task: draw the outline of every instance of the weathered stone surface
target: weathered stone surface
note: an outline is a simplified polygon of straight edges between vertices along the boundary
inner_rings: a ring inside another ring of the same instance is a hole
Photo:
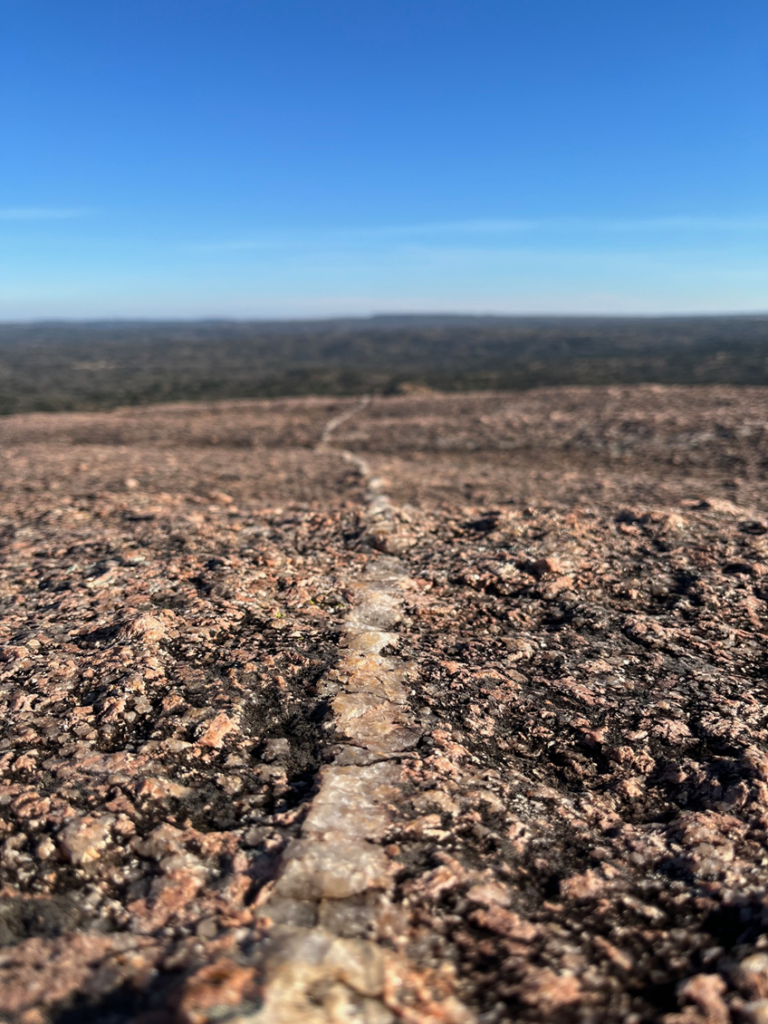
[[[400,768],[387,762],[359,768],[334,765],[323,769],[320,774],[320,787],[302,827],[302,834],[306,836],[316,833],[334,832],[359,839],[378,840],[383,838],[391,824],[392,818],[389,807],[398,800],[401,791],[398,786],[401,776]]]
[[[357,588],[357,592],[354,596],[354,602],[348,621],[351,629],[378,629],[384,631],[391,629],[400,619],[402,614],[402,603],[398,596],[379,590],[374,590],[363,584]]]
[[[287,850],[274,891],[278,896],[319,901],[323,899],[342,899],[373,888],[384,889],[390,885],[392,872],[391,863],[381,848],[360,840],[351,840],[340,834],[327,835],[322,839],[303,839],[295,841]]]
[[[758,1022],[766,1018],[768,771],[765,695],[768,434],[764,391],[749,389],[541,389],[532,393],[375,398],[313,448],[327,422],[357,403],[319,399],[11,418],[0,421],[0,933],[0,1006],[15,1024],[50,1024],[70,1016],[175,1024],[181,1012],[208,1021],[261,1014],[266,950],[277,926],[369,942],[386,953],[381,994],[359,992],[325,959],[307,990],[297,981],[298,1012],[338,1020],[526,1022]],[[338,829],[366,867],[358,877],[328,852]],[[299,845],[323,837],[318,876]],[[302,894],[280,895],[282,864]]]
[[[58,835],[58,843],[65,857],[74,865],[78,867],[98,859],[109,844],[115,819],[113,815],[87,815],[71,821]]]
[[[239,965],[228,959],[222,959],[199,969],[185,981],[177,999],[176,1016],[179,1024],[205,1024],[209,1021],[230,1017],[232,1007],[242,1007],[250,1003],[255,1011],[260,999],[256,970],[252,968]]]

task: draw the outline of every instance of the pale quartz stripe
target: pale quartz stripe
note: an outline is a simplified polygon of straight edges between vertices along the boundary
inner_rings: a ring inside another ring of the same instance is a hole
[[[429,1006],[403,1007],[397,998],[403,979],[416,973],[402,956],[366,937],[348,937],[350,932],[388,933],[394,937],[404,924],[403,911],[390,903],[393,875],[397,868],[381,844],[392,822],[392,811],[400,794],[400,761],[418,742],[422,732],[410,718],[407,703],[411,667],[405,660],[381,654],[396,638],[407,574],[402,562],[388,553],[373,557],[361,579],[349,583],[354,602],[345,624],[343,650],[337,667],[320,682],[320,693],[330,700],[338,742],[335,759],[319,773],[319,786],[298,838],[286,846],[276,880],[261,910],[273,923],[260,958],[265,977],[264,1002],[258,1011],[237,1017],[231,1024],[393,1024],[397,1020],[417,1024],[472,1024],[475,1018],[453,995]],[[365,459],[341,450],[340,454],[355,467],[366,486],[365,526],[378,550],[402,551],[395,510]],[[367,405],[365,400],[328,422],[318,448],[327,447],[336,428]]]

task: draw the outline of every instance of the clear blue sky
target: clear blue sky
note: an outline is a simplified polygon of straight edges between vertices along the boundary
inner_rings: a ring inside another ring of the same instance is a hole
[[[768,311],[768,3],[764,0],[201,0],[0,0],[0,318],[103,316],[303,316],[405,311],[573,312]]]

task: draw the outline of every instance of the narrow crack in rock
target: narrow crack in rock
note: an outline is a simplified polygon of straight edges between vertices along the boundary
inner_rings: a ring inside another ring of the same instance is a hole
[[[390,902],[394,878],[399,866],[382,845],[401,797],[401,761],[418,743],[423,731],[410,719],[407,703],[410,663],[381,653],[398,638],[394,630],[401,618],[403,585],[409,580],[403,563],[387,551],[399,551],[407,540],[399,535],[396,511],[367,462],[350,452],[340,451],[342,458],[353,464],[366,486],[366,507],[362,517],[370,547],[380,552],[368,565],[362,579],[348,584],[353,606],[346,620],[340,662],[320,683],[319,693],[329,700],[337,744],[333,761],[319,772],[319,786],[297,840],[288,843],[262,909],[271,926],[263,947],[264,999],[260,1010],[237,1018],[238,1024],[390,1024],[397,1019],[413,1023],[471,1024],[476,1018],[446,988],[446,977],[440,977],[440,996],[432,995],[428,979],[395,950],[405,929],[405,910]],[[327,423],[317,449],[326,448],[336,428],[369,403],[366,398]],[[378,943],[389,939],[390,949]]]

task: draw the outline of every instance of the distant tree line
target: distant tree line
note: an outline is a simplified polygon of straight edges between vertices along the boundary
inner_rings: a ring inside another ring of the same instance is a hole
[[[511,390],[562,384],[581,385],[654,382],[665,384],[768,384],[768,316],[659,318],[563,318],[399,317],[309,322],[109,322],[0,324],[0,413],[97,409],[171,401],[319,394],[391,393],[417,385],[448,391],[487,389]]]

